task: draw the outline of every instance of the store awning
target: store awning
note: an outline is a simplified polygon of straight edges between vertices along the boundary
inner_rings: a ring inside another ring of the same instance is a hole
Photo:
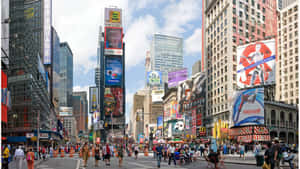
[[[7,142],[10,143],[11,143],[26,142],[27,140],[28,139],[24,136],[8,136],[7,138]]]

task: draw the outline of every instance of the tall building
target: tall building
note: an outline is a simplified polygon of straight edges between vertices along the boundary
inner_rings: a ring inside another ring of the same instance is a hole
[[[64,43],[60,43],[60,61],[59,59],[60,67],[60,77],[61,79],[59,95],[59,105],[61,106],[72,107],[72,103],[73,85],[73,55],[72,51],[69,46],[67,42],[62,42]]]
[[[76,119],[77,123],[77,128],[78,132],[83,132],[83,133],[87,132],[88,126],[88,110],[87,93],[85,92],[73,92],[73,114]]]
[[[200,72],[201,72],[201,61],[199,60],[195,62],[192,67],[192,75],[194,75]]]
[[[51,34],[46,34],[46,30],[51,22],[48,22],[48,17],[51,17],[51,12],[45,10],[45,1],[40,0],[36,1],[30,0],[28,1],[20,0],[18,1],[9,1],[9,18],[10,22],[9,33],[9,53],[11,57],[9,57],[8,87],[11,92],[11,110],[8,114],[8,124],[3,131],[3,135],[8,136],[8,142],[15,140],[19,140],[21,142],[27,142],[25,135],[29,132],[36,132],[37,127],[41,128],[42,131],[46,130],[50,131],[56,125],[55,121],[56,115],[50,100],[49,83],[49,72],[44,65],[46,58],[51,56],[45,54],[48,50],[46,43]],[[43,16],[48,16],[44,18]]]
[[[293,2],[297,2],[297,0],[277,0],[277,6],[279,10],[281,10],[289,6],[289,5],[295,3]]]
[[[295,104],[299,105],[299,79],[298,75],[299,69],[299,53],[298,48],[299,42],[298,29],[298,18],[299,20],[298,11],[299,1],[294,0],[294,2],[282,8],[278,17],[278,41],[277,45],[278,51],[278,61],[276,65],[277,74],[276,75],[276,97],[275,95],[276,100],[284,102],[288,104]]]
[[[181,69],[183,68],[183,42],[182,38],[171,36],[164,35],[160,34],[154,34],[151,45],[150,52],[150,63],[151,71],[158,71],[162,73],[162,82],[160,86],[158,87],[163,88],[163,84],[168,81],[168,72]]]
[[[203,20],[202,53],[202,62],[204,63],[202,69],[206,71],[207,75],[207,109],[206,111],[207,115],[213,117],[214,120],[229,120],[229,116],[230,112],[229,108],[229,99],[232,95],[233,91],[237,89],[237,77],[236,73],[237,69],[237,56],[236,52],[237,46],[258,40],[274,38],[277,33],[276,23],[277,18],[276,11],[276,1],[270,0],[251,0],[247,1],[241,0],[209,0],[207,1],[203,1]]]

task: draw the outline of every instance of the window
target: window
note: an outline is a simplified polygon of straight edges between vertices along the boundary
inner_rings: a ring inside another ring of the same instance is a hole
[[[233,23],[236,24],[236,17],[233,17]]]
[[[241,11],[239,11],[239,17],[243,17],[243,12]]]
[[[257,9],[260,10],[260,4],[257,4]]]
[[[233,30],[233,32],[236,32],[236,27],[234,25]]]
[[[260,31],[261,30],[257,29],[257,34],[260,35]]]
[[[236,12],[236,8],[233,8],[233,13],[235,16]]]
[[[239,20],[239,26],[243,27],[241,26],[243,26],[243,21],[241,20]]]
[[[236,0],[233,0],[233,4],[236,5]]]
[[[265,8],[263,6],[262,10],[264,14],[265,12]]]
[[[255,27],[253,26],[251,26],[251,32],[255,32]]]

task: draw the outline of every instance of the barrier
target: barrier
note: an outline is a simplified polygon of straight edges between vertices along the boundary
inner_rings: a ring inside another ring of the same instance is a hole
[[[64,151],[62,148],[60,156],[62,158],[65,156]]]

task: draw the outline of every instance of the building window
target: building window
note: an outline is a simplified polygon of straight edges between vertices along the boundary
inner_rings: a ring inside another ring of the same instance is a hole
[[[236,43],[236,36],[233,36],[233,42]]]
[[[265,12],[265,8],[263,6],[262,10],[264,14]]]
[[[239,17],[243,17],[243,12],[241,11],[239,11]]]
[[[243,21],[241,20],[239,20],[239,26],[243,27],[241,26],[243,26]]]
[[[236,17],[233,17],[233,23],[236,24]]]

